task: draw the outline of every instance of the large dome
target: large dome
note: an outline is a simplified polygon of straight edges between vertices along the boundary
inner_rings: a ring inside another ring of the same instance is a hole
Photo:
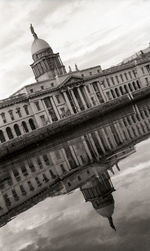
[[[101,208],[100,208],[96,210],[98,214],[99,214],[104,217],[111,217],[113,215],[114,209],[114,204],[111,204],[105,207]]]
[[[45,40],[37,38],[35,39],[34,40],[32,44],[31,51],[32,55],[33,55],[38,52],[44,49],[50,48],[49,44],[45,41]]]

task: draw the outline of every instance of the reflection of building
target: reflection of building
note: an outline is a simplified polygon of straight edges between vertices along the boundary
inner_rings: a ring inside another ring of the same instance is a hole
[[[97,213],[104,217],[108,218],[109,222],[111,227],[116,230],[114,225],[113,222],[112,216],[114,211],[114,200],[112,196],[112,192],[115,191],[115,190],[112,183],[111,182],[109,174],[106,171],[97,177],[94,177],[87,182],[83,185],[81,186],[81,190],[86,201],[90,201],[95,209],[96,209]]]
[[[65,67],[60,58],[59,53],[55,53],[47,42],[39,38],[31,25],[31,31],[33,35],[34,39],[31,50],[32,54],[33,62],[31,66],[37,83],[27,85],[19,90],[10,97],[0,102],[0,143],[8,141],[37,129],[69,116],[109,101],[125,94],[134,92],[144,87],[149,86],[150,80],[150,56],[149,49],[142,54],[138,55],[136,60],[103,70],[98,66],[82,70],[79,70],[77,66],[75,67],[75,71],[70,70],[67,74]]]
[[[79,132],[78,137],[68,136],[65,142],[65,134],[62,142],[56,144],[53,142],[48,143],[43,147],[32,150],[17,157],[5,163],[1,163],[1,173],[3,174],[0,178],[0,221],[3,222],[8,219],[37,203],[46,197],[54,194],[52,187],[55,188],[56,194],[65,193],[69,192],[80,186],[83,192],[88,184],[91,184],[91,191],[94,183],[101,192],[101,196],[97,197],[100,193],[96,195],[99,213],[103,204],[111,202],[110,194],[114,189],[109,178],[108,174],[100,175],[107,170],[112,170],[112,167],[118,163],[122,159],[128,156],[134,152],[134,145],[142,140],[144,136],[148,136],[150,128],[149,106],[145,106],[139,109],[139,113],[137,114],[132,111],[120,114],[119,116],[115,115],[113,121],[107,115],[107,120],[102,123],[84,131]],[[94,207],[96,207],[96,201],[91,200]],[[103,190],[106,184],[108,189]],[[105,184],[101,182],[103,177]],[[90,179],[91,179],[89,183],[84,183]],[[97,166],[98,172],[94,171]],[[110,223],[112,223],[110,217]]]

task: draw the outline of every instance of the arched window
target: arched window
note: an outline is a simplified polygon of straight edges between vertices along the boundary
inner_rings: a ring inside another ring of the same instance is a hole
[[[120,96],[119,93],[118,89],[116,88],[115,87],[115,91],[118,98]]]
[[[26,133],[30,131],[29,130],[25,121],[23,121],[22,124],[23,128]]]
[[[10,127],[7,127],[6,130],[7,134],[9,139],[13,139],[14,137],[12,133],[12,131]]]
[[[113,90],[111,88],[111,93],[113,97],[114,99],[115,97],[115,95]]]
[[[135,82],[132,82],[132,84],[135,90],[137,90],[137,88]]]
[[[131,83],[128,84],[130,91],[133,91],[131,84]]]
[[[122,95],[124,94],[122,86],[119,87],[119,88]]]
[[[2,130],[0,130],[0,142],[2,143],[6,141],[5,136],[4,138],[4,134]]]
[[[35,130],[36,129],[33,119],[29,119],[29,123],[32,130]]]
[[[125,92],[128,93],[128,89],[126,85],[124,85]]]
[[[19,128],[18,124],[15,124],[14,127],[15,132],[17,136],[20,136],[21,134],[20,128]]]
[[[141,87],[138,80],[136,82],[139,89],[141,88]]]

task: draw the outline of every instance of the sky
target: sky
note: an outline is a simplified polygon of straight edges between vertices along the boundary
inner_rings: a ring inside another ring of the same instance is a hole
[[[31,50],[31,46],[33,39],[29,29],[30,22],[32,23],[39,37],[47,41],[55,52],[59,52],[62,59],[67,69],[70,64],[73,70],[75,62],[80,69],[97,65],[101,65],[103,69],[118,63],[123,59],[133,54],[141,49],[148,47],[150,40],[150,17],[149,13],[150,7],[150,0],[20,0],[0,0],[0,21],[1,25],[0,54],[0,99],[4,99],[23,86],[35,82],[35,80],[30,65],[32,63]]]
[[[150,146],[150,138],[136,146],[137,150],[138,151],[119,163],[121,170],[119,173],[116,169],[115,174],[112,178],[112,181],[116,190],[113,194],[115,202],[115,208],[113,218],[117,231],[112,230],[109,225],[107,219],[103,218],[95,211],[90,202],[86,203],[79,189],[70,194],[46,199],[28,210],[17,216],[16,218],[0,229],[0,250],[3,251],[58,251],[77,251],[75,250],[97,251],[101,250],[106,251],[149,251],[150,243],[150,226],[150,192],[150,178],[149,165],[150,167],[149,153],[147,150]]]

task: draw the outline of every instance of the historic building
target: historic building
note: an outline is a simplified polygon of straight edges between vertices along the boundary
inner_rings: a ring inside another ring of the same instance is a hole
[[[52,123],[90,108],[119,97],[125,94],[135,92],[142,88],[149,86],[150,80],[150,47],[142,51],[135,57],[131,58],[120,64],[104,70],[99,65],[97,66],[82,70],[80,70],[76,64],[74,72],[70,68],[68,73],[58,53],[54,53],[52,49],[48,43],[38,37],[31,24],[31,29],[34,39],[31,50],[33,61],[31,65],[35,78],[36,82],[25,86],[12,95],[8,98],[0,101],[0,144],[5,142]]]

